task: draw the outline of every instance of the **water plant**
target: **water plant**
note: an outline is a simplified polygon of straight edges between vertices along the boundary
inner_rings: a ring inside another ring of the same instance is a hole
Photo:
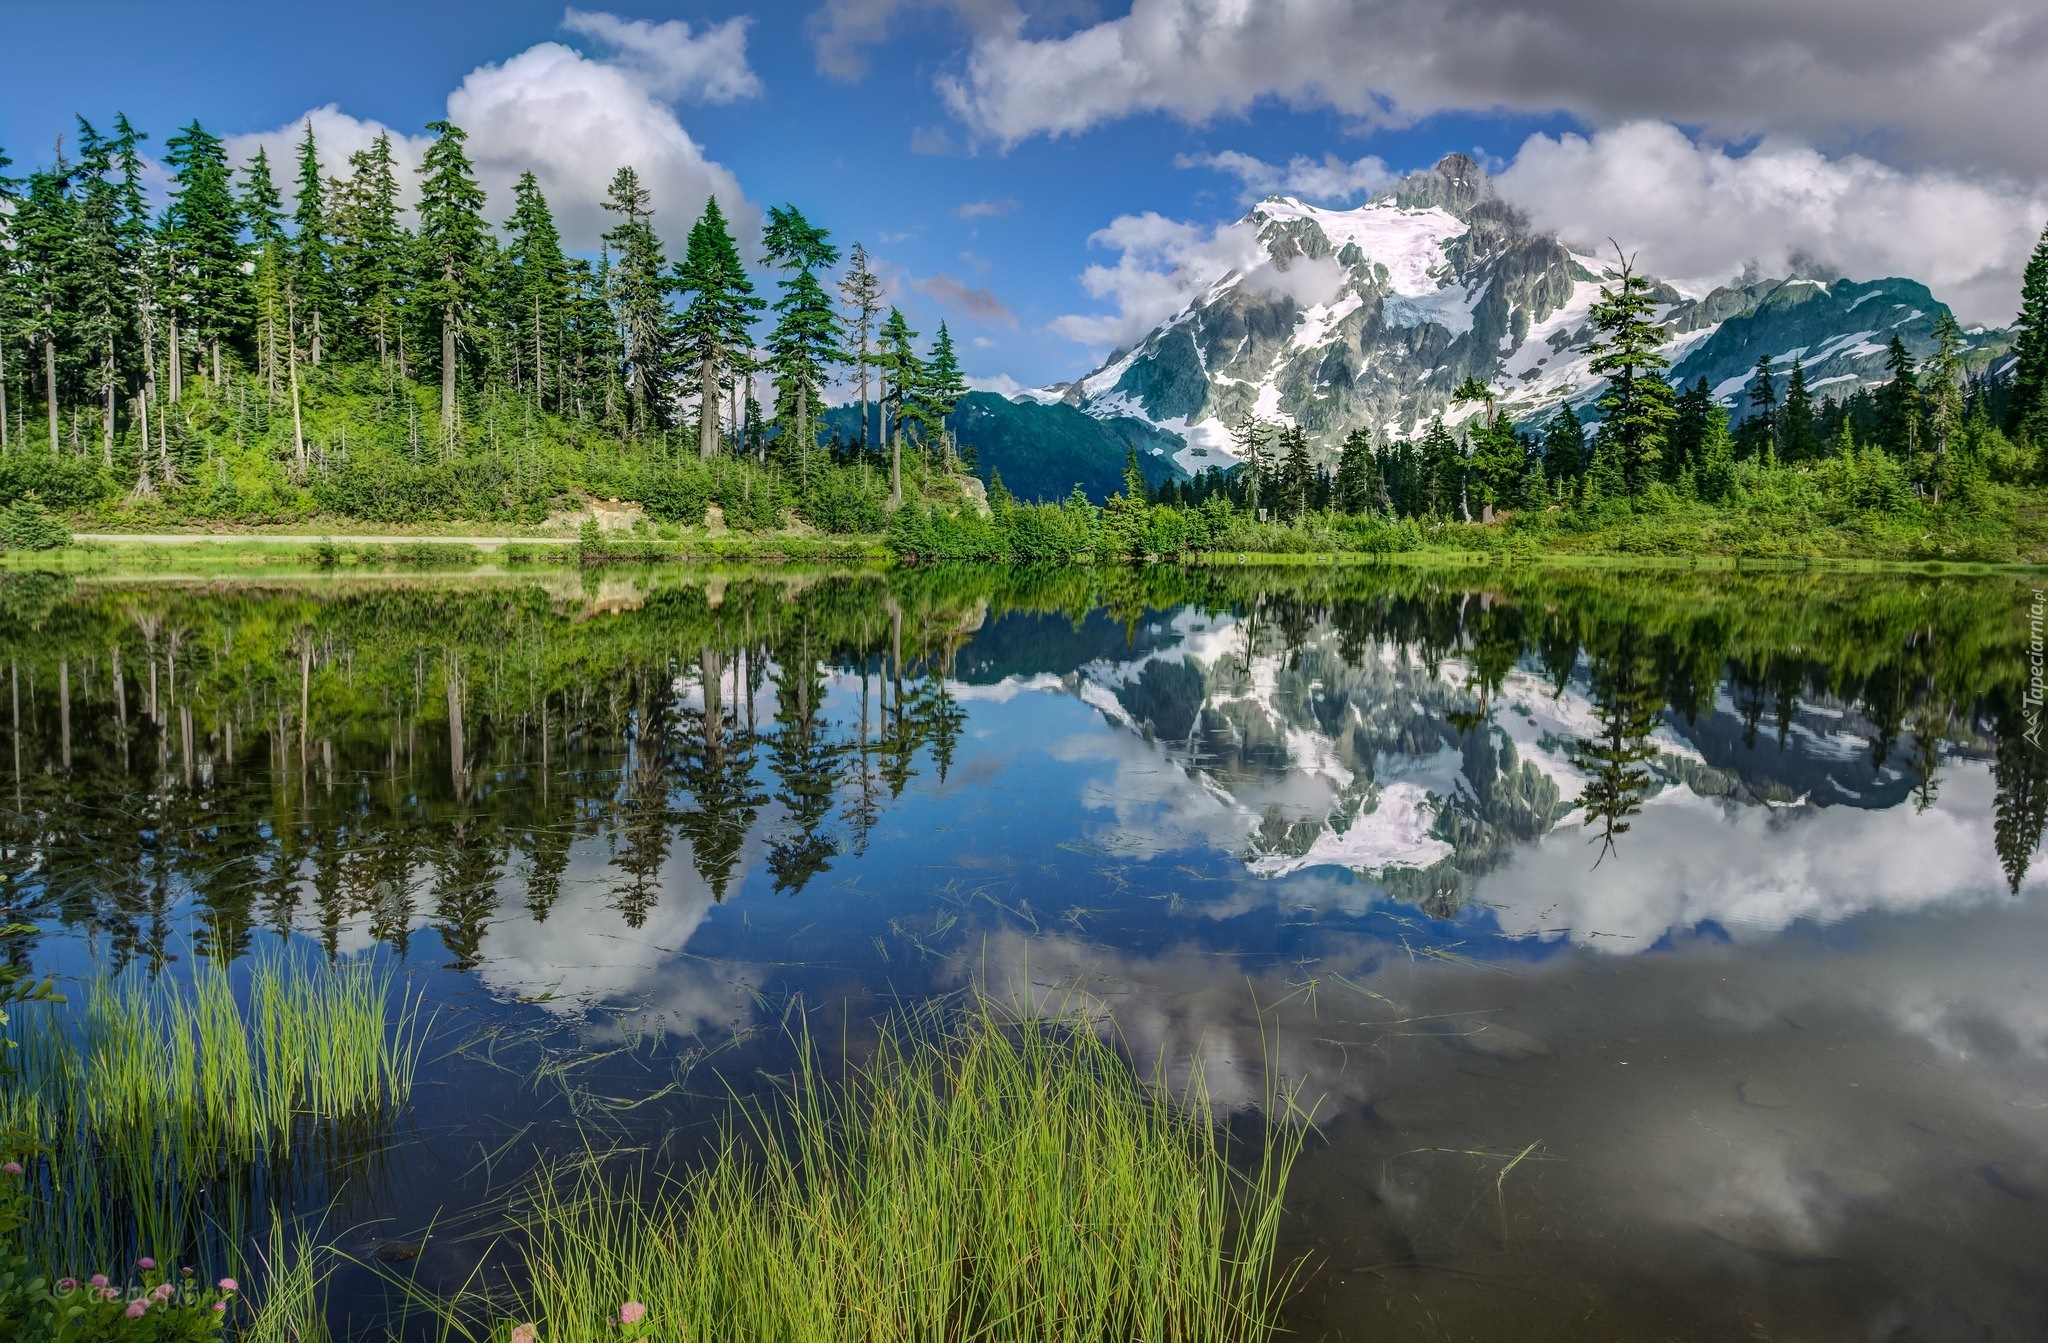
[[[418,997],[396,990],[390,964],[371,959],[337,962],[281,951],[252,958],[241,998],[224,967],[201,961],[188,982],[134,971],[91,979],[68,1012],[49,1006],[17,1015],[10,1027],[13,1069],[0,1080],[0,1132],[18,1136],[32,1183],[46,1192],[23,1231],[38,1260],[51,1271],[66,1271],[84,1256],[108,1264],[142,1253],[170,1259],[195,1251],[195,1237],[207,1230],[230,1260],[246,1232],[249,1209],[275,1205],[294,1184],[323,1181],[376,1147],[378,1131],[409,1097],[425,1029]]]
[[[620,1178],[594,1155],[542,1173],[516,1220],[524,1270],[511,1312],[479,1304],[464,1327],[470,1336],[566,1343],[732,1338],[771,1340],[1180,1340],[1221,1343],[1268,1338],[1289,1273],[1276,1265],[1276,1227],[1301,1128],[1270,1112],[1260,1138],[1233,1153],[1197,1076],[1179,1096],[1146,1082],[1083,1020],[1004,1019],[985,1007],[961,1017],[885,1026],[872,1059],[835,1085],[824,1080],[807,1045],[784,1107],[736,1106],[708,1161],[687,1177]]]

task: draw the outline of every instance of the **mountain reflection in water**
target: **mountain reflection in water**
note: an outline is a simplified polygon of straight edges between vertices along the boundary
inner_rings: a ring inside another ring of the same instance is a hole
[[[2024,739],[2028,589],[2004,579],[1529,572],[622,574],[199,586],[0,579],[0,643],[11,699],[0,856],[11,913],[38,924],[37,961],[74,974],[88,958],[168,973],[281,936],[403,956],[469,1039],[518,1037],[553,1059],[628,1042],[653,1071],[605,1081],[652,1094],[606,1121],[669,1136],[717,1109],[717,1085],[773,1064],[772,1026],[802,1012],[852,1019],[976,985],[1023,1004],[1098,1006],[1139,1060],[1202,1071],[1223,1105],[1257,1105],[1275,1076],[1319,1102],[1322,1133],[1299,1174],[1289,1244],[1312,1264],[1292,1322],[1311,1336],[1419,1338],[2032,1337],[2048,1331],[2048,944],[2033,861],[2048,815],[2048,756]],[[509,1113],[531,1118],[530,1147],[572,1144],[589,1099],[505,1091],[467,1045],[443,1058],[402,1176],[350,1215],[408,1233],[483,1203],[484,1188],[429,1157],[435,1142],[501,1142]]]

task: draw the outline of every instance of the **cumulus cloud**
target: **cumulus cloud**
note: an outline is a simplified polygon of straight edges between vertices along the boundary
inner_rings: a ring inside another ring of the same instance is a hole
[[[945,306],[981,321],[1015,326],[1015,316],[1005,301],[987,288],[968,284],[943,271],[911,281],[910,287]]]
[[[745,62],[745,20],[735,20],[694,33],[683,23],[628,22],[603,14],[571,10],[564,24],[612,51],[597,59],[556,42],[542,42],[501,63],[478,66],[447,99],[447,118],[469,131],[468,148],[487,197],[486,216],[498,223],[510,214],[512,186],[523,171],[534,171],[571,249],[591,250],[611,221],[599,204],[617,168],[633,165],[654,198],[657,228],[677,247],[708,198],[715,195],[743,232],[756,218],[732,172],[708,157],[669,107],[670,100],[727,101],[757,92],[760,84]],[[270,132],[235,137],[228,142],[230,154],[243,159],[265,146],[274,164],[290,164],[306,120],[311,118],[326,173],[345,175],[348,152],[365,147],[386,127],[327,105]],[[412,199],[414,167],[428,140],[392,131],[406,200]]]
[[[1184,307],[1188,301],[1234,270],[1248,270],[1263,259],[1255,231],[1242,222],[1206,227],[1147,212],[1140,215],[1123,215],[1089,237],[1090,245],[1118,252],[1114,265],[1091,264],[1082,274],[1080,283],[1090,296],[1113,303],[1114,312],[1060,316],[1050,324],[1054,332],[1094,347],[1123,347]]]
[[[1327,152],[1320,161],[1298,154],[1283,165],[1273,164],[1233,149],[1209,154],[1180,154],[1175,157],[1176,168],[1209,168],[1238,177],[1242,187],[1241,198],[1248,202],[1280,192],[1314,202],[1350,202],[1388,185],[1396,178],[1382,159],[1370,155],[1349,163]]]
[[[562,27],[612,49],[614,64],[633,73],[642,86],[657,97],[725,104],[760,95],[761,85],[746,58],[747,17],[737,17],[694,34],[689,24],[680,20],[655,21],[622,19],[607,13],[569,9]]]
[[[2002,325],[2012,320],[2022,271],[2048,214],[2048,189],[1972,180],[1938,169],[1901,170],[1855,154],[1831,158],[1806,145],[1768,138],[1741,156],[1693,140],[1669,124],[1642,122],[1584,135],[1532,136],[1498,180],[1502,194],[1528,211],[1535,222],[1580,245],[1611,236],[1640,253],[1644,268],[1683,287],[1703,291],[1754,265],[1765,275],[1785,275],[1798,264],[1821,265],[1860,280],[1901,274],[1924,282],[1966,321]]]
[[[2033,174],[2048,170],[2048,141],[2037,130],[2048,118],[2048,10],[2033,0],[1953,0],[1938,6],[1844,0],[1761,6],[1752,0],[1470,0],[1450,6],[1426,0],[1134,0],[1127,14],[1044,36],[1031,35],[1018,4],[951,4],[977,27],[962,67],[939,81],[948,105],[979,135],[1007,146],[1036,135],[1072,134],[1127,114],[1164,113],[1197,123],[1244,112],[1262,100],[1336,109],[1369,124],[1399,124],[1447,110],[1565,111],[1600,126],[1651,117],[1704,126],[1711,135],[1796,134],[1833,148],[1853,147],[1875,135],[1900,154]],[[877,35],[902,0],[841,0],[827,9],[862,19],[830,26],[842,43]]]

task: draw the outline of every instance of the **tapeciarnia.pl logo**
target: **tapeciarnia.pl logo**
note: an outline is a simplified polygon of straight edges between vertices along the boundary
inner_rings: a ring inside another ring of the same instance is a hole
[[[2033,592],[2034,599],[2029,611],[2029,630],[2028,659],[2030,670],[2028,687],[2023,700],[2027,725],[2023,738],[2038,749],[2042,748],[2041,733],[2041,709],[2048,696],[2048,645],[2044,645],[2044,617],[2048,617],[2048,599],[2040,589]]]

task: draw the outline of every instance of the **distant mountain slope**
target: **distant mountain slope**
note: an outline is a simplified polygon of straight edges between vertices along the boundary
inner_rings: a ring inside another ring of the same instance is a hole
[[[1451,404],[1451,392],[1470,374],[1492,384],[1517,420],[1547,416],[1559,402],[1590,403],[1602,385],[1588,370],[1591,309],[1613,274],[1614,259],[1575,250],[1552,235],[1537,233],[1469,157],[1454,154],[1354,210],[1322,209],[1282,196],[1255,205],[1240,225],[1255,234],[1254,260],[1219,277],[1172,317],[1093,373],[1027,397],[1059,400],[1107,423],[1143,422],[1186,441],[1177,461],[1187,471],[1228,460],[1228,428],[1250,415],[1303,427],[1326,459],[1353,428],[1404,436],[1440,413],[1453,420],[1474,410]],[[1862,282],[1792,278],[1729,286],[1692,298],[1663,283],[1656,286],[1674,382],[1705,377],[1731,404],[1740,398],[1759,355],[1769,352],[1782,368],[1803,357],[1810,385],[1837,395],[1884,380],[1885,346],[1895,332],[1917,359],[1931,351],[1933,321],[1945,308],[1918,282],[1897,278]],[[1969,335],[1972,360],[1986,362],[2007,348],[2006,332],[1978,329]]]
[[[1090,414],[1066,403],[1014,400],[994,393],[972,392],[961,400],[949,422],[962,445],[974,449],[977,473],[985,483],[998,470],[1008,491],[1022,500],[1063,499],[1078,484],[1097,503],[1121,489],[1128,448],[1136,446],[1148,483],[1155,487],[1166,480],[1186,477],[1173,459],[1185,446],[1182,439],[1141,419]],[[850,439],[858,433],[858,409],[850,405],[828,410],[825,420],[833,432]]]

